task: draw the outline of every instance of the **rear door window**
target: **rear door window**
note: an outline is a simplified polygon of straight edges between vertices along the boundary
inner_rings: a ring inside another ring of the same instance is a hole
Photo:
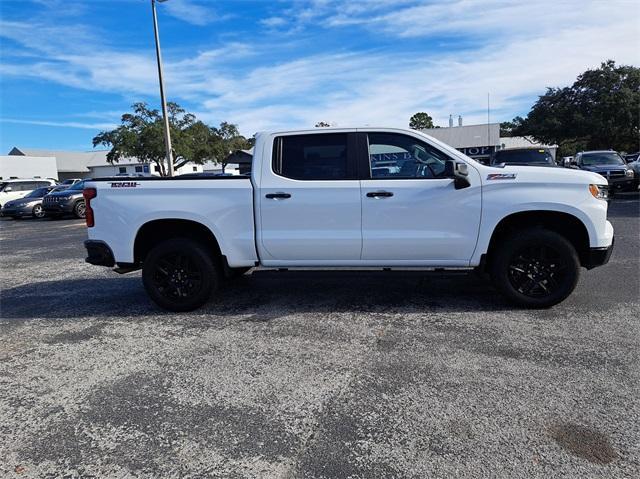
[[[317,134],[286,136],[276,138],[274,143],[273,158],[273,169],[276,174],[287,178],[299,180],[342,180],[356,178],[349,158],[348,133],[332,133],[330,134]]]

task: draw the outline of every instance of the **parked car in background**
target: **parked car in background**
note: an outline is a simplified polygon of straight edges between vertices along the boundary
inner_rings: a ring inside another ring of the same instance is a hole
[[[1,207],[8,202],[24,197],[35,189],[47,186],[52,186],[56,184],[56,180],[36,178],[26,179],[16,179],[0,180],[0,207]]]
[[[640,189],[640,157],[637,159],[627,164],[627,166],[633,170],[634,171],[634,175],[636,179],[636,183],[638,184],[638,188]]]
[[[10,201],[3,205],[1,211],[1,215],[7,217],[11,217],[15,219],[19,218],[28,217],[41,218],[45,216],[42,206],[42,198],[56,188],[52,186],[45,186],[32,191],[22,198]]]
[[[555,167],[557,166],[549,150],[545,148],[535,147],[511,148],[496,151],[491,157],[490,164],[493,166],[501,164],[510,165],[533,166],[544,166]]]
[[[60,183],[60,185],[68,186],[72,186],[72,185],[81,181],[83,180],[79,178],[70,178],[72,179],[67,179]]]
[[[50,193],[44,197],[42,203],[45,214],[48,217],[58,218],[63,216],[72,214],[78,218],[85,218],[85,202],[83,196],[83,191],[84,185],[87,180],[82,180],[63,190]]]
[[[640,152],[636,152],[634,153],[627,154],[624,156],[624,160],[628,163],[636,162],[636,161],[640,160]]]
[[[634,172],[634,170],[628,166],[624,160],[617,152],[610,150],[603,150],[599,151],[590,151],[580,152],[576,154],[570,167],[597,173],[607,178],[609,185],[609,194],[612,195],[616,192],[629,191],[633,191],[637,189],[639,179]]]

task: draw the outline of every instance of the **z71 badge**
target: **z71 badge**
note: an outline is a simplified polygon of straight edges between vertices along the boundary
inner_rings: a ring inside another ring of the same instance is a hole
[[[135,187],[139,186],[139,183],[135,182],[112,182],[111,184],[111,188],[128,188]]]
[[[496,173],[492,174],[488,174],[487,176],[487,180],[512,180],[516,178],[517,174],[515,173]]]

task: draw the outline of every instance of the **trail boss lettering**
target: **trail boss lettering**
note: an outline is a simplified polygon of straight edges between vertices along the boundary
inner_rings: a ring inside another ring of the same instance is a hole
[[[112,182],[111,184],[111,188],[130,188],[139,186],[139,183],[135,182]]]

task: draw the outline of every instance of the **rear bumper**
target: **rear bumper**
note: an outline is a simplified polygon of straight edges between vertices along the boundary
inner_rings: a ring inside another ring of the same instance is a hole
[[[86,240],[84,244],[87,251],[88,255],[85,261],[90,264],[102,266],[113,267],[115,264],[114,256],[109,246],[102,241],[94,240]]]
[[[612,241],[609,247],[595,248],[590,248],[589,255],[586,262],[583,266],[590,269],[607,264],[610,258],[613,251],[614,246],[615,238],[612,238]]]

